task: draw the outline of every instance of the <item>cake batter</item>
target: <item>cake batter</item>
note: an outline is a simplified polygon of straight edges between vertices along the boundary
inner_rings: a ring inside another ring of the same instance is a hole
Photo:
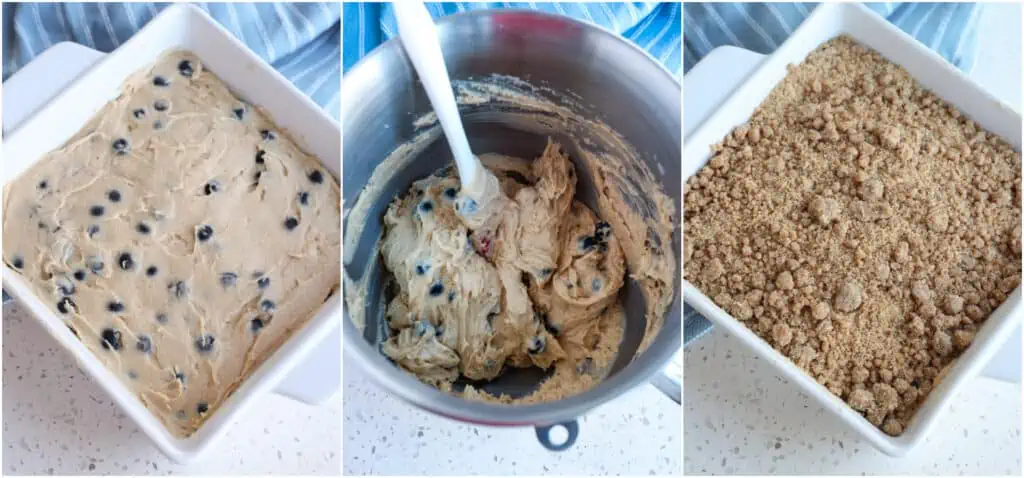
[[[4,189],[4,261],[23,278],[110,371],[122,380],[174,435],[189,436],[243,381],[296,330],[305,324],[339,286],[339,185],[315,158],[304,152],[260,110],[237,99],[227,87],[190,54],[177,52],[164,57],[152,68],[129,80],[120,96],[106,106],[65,145],[47,155]]]
[[[424,382],[452,392],[456,379],[492,380],[511,368],[539,366],[550,374],[525,396],[494,395],[468,384],[458,394],[466,399],[522,404],[556,401],[585,392],[604,379],[619,354],[626,320],[620,294],[627,274],[643,297],[643,310],[630,309],[631,319],[647,322],[639,346],[625,353],[641,354],[659,333],[677,285],[672,234],[678,211],[643,157],[614,130],[585,112],[573,99],[516,78],[495,75],[482,81],[455,81],[456,99],[462,107],[503,108],[502,122],[536,134],[571,138],[574,155],[570,162],[559,145],[550,144],[537,160],[481,154],[482,163],[499,178],[501,194],[496,201],[484,201],[469,215],[461,207],[467,201],[451,166],[419,181],[396,199],[390,189],[395,174],[423,156],[425,148],[442,137],[436,116],[430,112],[414,120],[417,135],[391,152],[375,169],[346,215],[344,257],[345,270],[356,263],[361,240],[373,240],[393,281],[381,319],[387,322],[380,349],[401,367]],[[346,313],[359,329],[379,319],[366,315],[380,298],[367,295],[375,266],[371,262],[361,274],[345,276]],[[593,211],[574,198],[578,176],[585,175],[597,196]],[[363,233],[366,226],[382,217],[373,208],[382,201],[390,203],[381,237]]]
[[[425,382],[447,389],[460,375],[475,380],[492,380],[507,367],[549,367],[563,359],[579,366],[593,354],[601,336],[611,324],[600,316],[615,314],[610,310],[625,279],[624,256],[609,223],[600,220],[590,209],[575,199],[576,176],[574,167],[557,143],[549,143],[540,158],[531,164],[504,157],[489,161],[500,182],[500,197],[491,199],[492,211],[465,211],[471,202],[459,193],[459,179],[444,172],[417,181],[408,193],[393,202],[385,217],[385,232],[381,249],[387,268],[395,275],[400,291],[388,306],[386,320],[394,333],[383,346],[384,353]]]

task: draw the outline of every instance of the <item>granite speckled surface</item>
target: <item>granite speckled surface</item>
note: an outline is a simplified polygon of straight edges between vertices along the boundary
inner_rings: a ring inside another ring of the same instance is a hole
[[[80,474],[95,475],[118,474],[206,474],[303,474],[336,475],[340,472],[341,400],[333,399],[323,406],[315,407],[273,394],[260,398],[242,420],[229,427],[227,434],[200,462],[187,466],[177,465],[163,456],[149,440],[77,366],[70,354],[64,352],[29,315],[11,303],[3,308],[3,473],[24,475],[41,474]]]
[[[559,453],[546,451],[537,441],[532,428],[498,428],[470,426],[422,411],[389,394],[368,379],[365,372],[348,363],[344,365],[343,395],[344,399],[344,475],[450,475],[454,474],[515,475],[596,475],[615,474],[638,475],[677,475],[681,473],[681,408],[652,385],[643,385],[595,409],[580,419],[580,435],[573,448]]]
[[[684,357],[684,470],[687,475],[722,474],[916,474],[1021,475],[1021,389],[1019,385],[983,377],[977,378],[956,400],[941,423],[920,446],[901,459],[893,459],[876,450],[796,387],[775,374],[772,367],[746,351],[741,342],[719,330],[715,330],[687,348]]]

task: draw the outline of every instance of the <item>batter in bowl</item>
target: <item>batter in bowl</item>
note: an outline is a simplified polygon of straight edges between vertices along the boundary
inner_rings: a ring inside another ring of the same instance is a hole
[[[482,158],[499,180],[501,197],[491,201],[501,206],[476,211],[459,190],[460,180],[446,169],[416,182],[406,194],[393,201],[384,218],[385,232],[380,249],[387,268],[394,274],[399,290],[387,308],[386,320],[393,333],[383,345],[383,352],[422,381],[447,390],[460,375],[472,380],[488,380],[497,377],[507,367],[539,367],[546,370],[558,362],[573,371],[591,369],[596,354],[607,363],[621,335],[621,311],[616,305],[618,292],[624,283],[626,266],[623,252],[610,226],[575,198],[577,177],[574,166],[558,144],[550,142],[540,157],[534,162],[491,156]]]
[[[304,152],[258,108],[244,104],[192,55],[176,51],[127,82],[121,95],[110,103],[62,147],[48,154],[4,188],[3,258],[105,366],[126,385],[173,434],[186,437],[194,432],[262,362],[315,314],[340,284],[339,185],[315,158]]]

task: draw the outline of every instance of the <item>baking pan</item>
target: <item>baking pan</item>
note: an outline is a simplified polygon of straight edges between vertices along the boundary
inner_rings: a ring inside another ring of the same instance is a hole
[[[985,129],[1003,138],[1017,151],[1021,150],[1021,115],[1012,108],[996,99],[938,55],[860,4],[821,4],[776,52],[764,60],[760,65],[702,125],[686,138],[683,153],[683,181],[698,172],[711,157],[710,146],[719,142],[735,127],[745,123],[787,73],[787,65],[800,63],[816,48],[830,39],[844,34],[877,51],[889,60],[903,67],[926,88],[964,113]],[[683,290],[685,301],[715,324],[736,337],[748,348],[776,368],[779,374],[799,387],[880,450],[892,456],[902,456],[919,444],[938,423],[944,410],[952,403],[957,392],[973,379],[1012,334],[1021,320],[1021,287],[1014,290],[1005,302],[993,312],[978,332],[972,345],[950,366],[944,379],[936,385],[900,436],[892,437],[873,425],[762,339],[714,303],[691,283],[684,280]]]
[[[319,158],[331,173],[340,177],[340,126],[282,76],[217,24],[199,8],[183,4],[169,7],[115,51],[97,61],[78,78],[4,138],[2,182],[11,181],[51,150],[58,148],[107,103],[117,97],[125,80],[137,71],[150,66],[164,52],[179,49],[189,50],[239,95],[254,104],[264,107],[272,119],[304,149]],[[129,389],[94,356],[32,292],[20,275],[3,265],[3,286],[56,340],[163,452],[178,463],[194,462],[225,433],[229,424],[242,418],[258,396],[273,390],[289,377],[301,363],[339,330],[340,300],[337,294],[325,303],[315,316],[298,330],[241,385],[194,434],[186,438],[173,436]],[[282,388],[301,399],[322,400],[324,395],[319,390],[302,390],[290,385]],[[326,379],[335,383],[339,377],[331,376]],[[340,352],[334,360],[341,362]]]

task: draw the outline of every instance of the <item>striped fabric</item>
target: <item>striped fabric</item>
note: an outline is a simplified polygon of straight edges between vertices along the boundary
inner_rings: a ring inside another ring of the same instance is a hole
[[[340,116],[340,7],[337,2],[325,3],[203,3],[197,4],[230,32],[280,72],[336,119]],[[154,17],[168,3],[4,3],[3,8],[4,27],[3,74],[4,80],[55,43],[65,41],[75,42],[106,53],[115,49]]]
[[[493,2],[489,3],[428,3],[427,8],[434,18],[462,12],[490,8],[511,8],[537,10],[571,17],[601,26],[625,37],[643,48],[679,78],[681,71],[682,52],[681,37],[681,8],[679,3],[552,3],[530,2]],[[374,3],[345,3],[344,8],[344,54],[343,63],[346,71],[374,48],[397,34],[397,27],[390,4]]]
[[[809,3],[747,3],[743,4],[721,3],[712,4],[688,3],[684,8],[684,69],[687,71],[715,47],[726,45],[738,46],[762,53],[769,53],[779,46],[806,17],[817,4]],[[937,52],[961,70],[969,73],[974,65],[978,34],[977,21],[983,4],[965,3],[866,3],[868,7]],[[692,342],[711,329],[712,324],[688,305],[684,305],[684,345]]]
[[[809,14],[817,4],[811,3],[687,3],[684,8],[684,70],[687,71],[716,46],[731,45],[762,53],[774,51]],[[977,20],[984,5],[973,3],[865,3],[867,7],[883,16],[896,26],[919,40],[965,72],[970,72],[973,66],[977,44]]]

